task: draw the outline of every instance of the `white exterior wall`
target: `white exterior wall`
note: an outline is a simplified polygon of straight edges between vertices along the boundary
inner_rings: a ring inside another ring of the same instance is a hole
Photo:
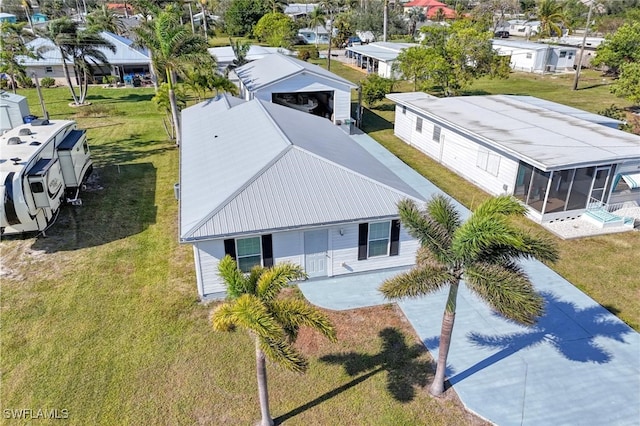
[[[439,143],[433,140],[434,123],[423,117],[422,130],[420,134],[416,129],[416,122],[419,116],[413,111],[407,108],[403,115],[401,106],[397,104],[394,129],[395,135],[405,142],[415,147],[464,178],[493,195],[498,195],[513,192],[518,166],[518,159],[503,154],[442,126]]]
[[[254,91],[254,97],[271,102],[273,93],[303,92],[326,91],[334,91],[334,121],[339,120],[351,119],[351,88],[345,85],[331,80],[325,79],[317,75],[311,74],[298,74],[287,79]],[[250,97],[244,97],[249,101]]]
[[[363,272],[402,266],[408,266],[415,264],[415,254],[420,244],[414,239],[402,228],[400,232],[399,251],[398,256],[379,256],[358,261],[358,223],[352,223],[341,226],[328,227],[328,249],[327,276],[343,275],[356,272]],[[223,239],[198,242],[194,244],[194,258],[199,296],[223,297],[225,287],[218,275],[218,263],[225,255]],[[304,248],[304,230],[271,233],[272,240],[274,263],[289,262],[300,265],[304,268],[305,263]],[[309,230],[315,230],[323,228],[313,228]],[[343,235],[339,235],[342,228]]]
[[[546,54],[546,50],[541,50],[537,51],[529,49],[509,47],[505,46],[495,45],[492,47],[497,51],[499,55],[511,56],[510,65],[513,70],[531,72],[542,72],[544,69],[544,58]],[[531,57],[527,58],[528,53]]]
[[[577,60],[576,55],[577,50],[575,48],[563,47],[554,47],[549,63],[558,71],[562,71],[568,69],[572,69],[574,65]],[[565,52],[565,57],[560,57],[560,52]]]

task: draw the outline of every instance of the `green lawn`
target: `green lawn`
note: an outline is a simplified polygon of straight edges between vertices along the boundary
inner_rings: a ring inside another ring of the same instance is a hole
[[[191,247],[177,243],[177,205],[172,187],[178,178],[178,151],[165,135],[161,119],[151,101],[152,89],[105,89],[93,86],[88,93],[92,108],[70,108],[67,88],[43,90],[52,119],[78,117],[79,127],[86,128],[96,167],[94,179],[84,194],[82,207],[65,206],[46,238],[8,239],[0,243],[2,259],[0,361],[2,375],[0,391],[1,409],[68,410],[69,418],[64,424],[83,425],[147,424],[152,425],[251,424],[259,418],[253,346],[247,334],[213,333],[207,320],[212,307],[197,302]],[[406,321],[393,305],[369,310],[329,313],[338,328],[339,343],[332,344],[314,335],[302,334],[298,344],[310,357],[310,370],[304,377],[269,366],[270,396],[273,416],[291,425],[334,424],[349,418],[349,424],[372,425],[402,424],[411,425],[484,424],[467,413],[452,393],[444,400],[432,400],[421,387],[432,377],[431,360]],[[40,114],[35,91],[20,91],[27,96],[33,113]],[[345,362],[356,369],[346,371]]]

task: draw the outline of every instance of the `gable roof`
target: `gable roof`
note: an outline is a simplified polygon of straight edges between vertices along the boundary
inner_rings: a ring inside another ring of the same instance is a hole
[[[224,105],[213,112],[215,101],[208,101],[183,110],[183,137],[181,147],[180,192],[180,239],[185,241],[273,231],[397,216],[397,202],[408,197],[421,201],[423,197],[328,120],[275,104],[255,99],[228,108]]]
[[[239,67],[235,70],[236,74],[240,80],[249,91],[254,91],[297,75],[307,73],[333,81],[351,88],[357,88],[357,85],[319,66],[291,57],[276,53]]]
[[[147,64],[151,61],[147,49],[133,47],[133,41],[127,38],[108,32],[104,31],[100,33],[103,38],[114,45],[116,50],[115,53],[107,49],[101,49],[110,64],[115,65],[138,64]],[[20,57],[20,63],[26,66],[53,66],[62,64],[62,60],[60,52],[51,41],[45,38],[39,37],[26,44],[27,48],[33,49],[35,51],[40,51],[41,58],[37,59],[26,57]],[[71,64],[72,62],[68,58],[64,58],[66,63]]]
[[[415,92],[407,94],[402,93],[387,95],[392,101],[408,106],[428,118],[486,145],[495,147],[544,171],[611,163],[640,158],[640,137],[629,133],[601,125],[591,114],[547,101],[537,100],[536,98],[505,95],[451,97],[447,98],[435,98],[427,95],[420,97]]]

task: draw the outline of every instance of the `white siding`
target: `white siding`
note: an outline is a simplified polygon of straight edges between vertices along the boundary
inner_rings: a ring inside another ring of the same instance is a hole
[[[531,72],[538,72],[542,71],[542,64],[545,53],[545,51],[536,51],[529,49],[494,45],[494,49],[501,55],[511,56],[510,63],[511,68],[515,70]],[[526,56],[528,55],[532,56],[529,58]]]
[[[381,61],[379,61],[378,68],[378,75],[385,78],[391,78],[392,75],[392,71],[391,67],[392,63],[388,63]]]
[[[225,254],[223,240],[202,241],[193,245],[197,253],[194,253],[195,262],[199,262],[199,265],[196,265],[197,279],[199,292],[201,297],[208,294],[223,292],[225,291],[225,287],[218,275],[218,265],[219,261]]]
[[[415,112],[407,108],[403,115],[401,106],[397,104],[396,109],[394,131],[396,136],[407,143],[417,148],[432,158],[493,195],[498,195],[512,192],[517,173],[518,163],[517,159],[492,150],[490,147],[482,145],[444,127],[441,127],[439,142],[433,141],[435,123],[423,117],[421,133],[416,130],[416,122],[419,117]],[[481,160],[486,157],[486,161]]]
[[[403,228],[400,232],[399,255],[395,256],[378,256],[363,260],[358,260],[358,223],[339,226],[328,227],[328,255],[329,261],[327,267],[328,276],[341,275],[357,272],[363,272],[395,267],[413,265],[415,261],[415,255],[419,245]],[[211,295],[220,295],[226,290],[218,275],[218,261],[225,256],[223,239],[199,242],[194,244],[194,257],[198,288],[198,292],[201,297]],[[272,233],[274,263],[290,262],[304,266],[304,230]]]

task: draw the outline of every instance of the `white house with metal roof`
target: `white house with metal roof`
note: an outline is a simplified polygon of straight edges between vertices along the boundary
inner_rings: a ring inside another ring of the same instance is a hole
[[[388,94],[389,99],[396,103],[394,133],[405,142],[415,147],[492,195],[512,194],[528,206],[532,218],[540,222],[577,217],[593,206],[616,206],[628,203],[637,205],[640,201],[640,137],[614,128],[620,121],[533,97],[502,95],[437,98],[421,92]]]
[[[258,99],[278,103],[316,115],[331,119],[335,124],[342,124],[351,120],[351,90],[358,88],[355,84],[319,66],[285,55],[275,53],[240,67],[235,70],[240,82],[240,93],[245,100]]]
[[[537,73],[573,71],[573,67],[577,59],[577,48],[568,46],[560,46],[524,41],[520,41],[500,39],[494,39],[492,45],[494,49],[500,56],[510,56],[510,65],[513,70]]]
[[[180,242],[193,244],[198,293],[203,298],[223,297],[225,288],[218,275],[218,261],[227,254],[235,258],[242,270],[247,271],[254,265],[269,266],[286,260],[302,266],[310,278],[333,276],[412,265],[419,244],[404,231],[398,220],[397,203],[406,197],[423,203],[423,197],[338,128],[322,118],[259,99],[245,102],[225,95],[182,110],[183,141],[180,147]]]
[[[94,66],[94,76],[98,78],[105,75],[113,75],[119,77],[122,82],[126,76],[134,74],[145,74],[149,72],[151,60],[147,49],[133,47],[133,40],[105,31],[100,33],[103,38],[115,46],[115,53],[107,49],[101,49],[109,62],[109,66]],[[59,50],[50,40],[39,37],[27,43],[27,47],[39,53],[39,58],[20,57],[20,63],[26,67],[27,76],[35,72],[39,78],[48,77],[54,78],[57,84],[66,84],[63,68],[63,60]],[[66,63],[71,75],[73,76],[72,68],[73,64],[69,58],[65,58],[64,62]]]
[[[393,69],[393,65],[401,51],[410,47],[420,46],[418,44],[410,43],[374,42],[366,45],[358,45],[350,46],[345,48],[345,55],[349,58],[351,63],[367,70],[368,73],[376,73],[384,78],[399,77],[399,72]]]

